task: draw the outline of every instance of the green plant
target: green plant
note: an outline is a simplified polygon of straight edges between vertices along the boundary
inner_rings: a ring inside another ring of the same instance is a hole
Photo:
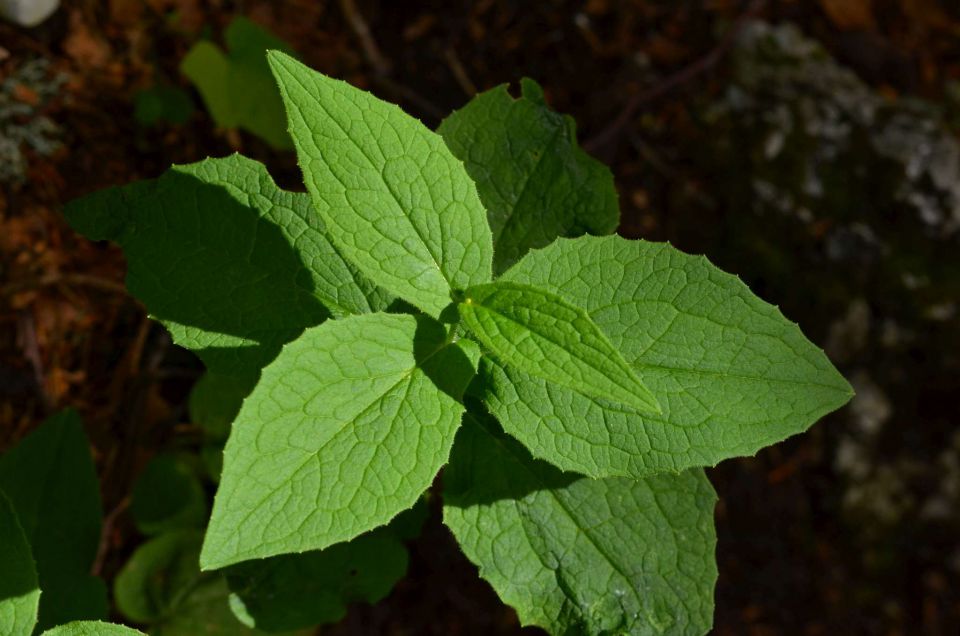
[[[269,48],[293,53],[287,44],[252,21],[242,16],[231,21],[223,35],[226,52],[212,42],[204,40],[195,44],[181,61],[180,70],[196,87],[217,126],[227,129],[241,128],[259,137],[275,149],[291,149],[292,143],[284,125],[283,107],[265,59],[265,53]]]
[[[281,191],[260,164],[237,155],[173,168],[158,179],[93,194],[69,206],[68,220],[89,238],[119,242],[128,257],[128,288],[208,369],[191,399],[191,411],[215,449],[232,421],[222,469],[208,460],[209,475],[220,482],[199,559],[204,570],[225,570],[234,612],[250,627],[288,631],[339,618],[347,601],[380,599],[406,568],[402,541],[417,533],[409,516],[443,467],[443,518],[469,558],[523,621],[557,633],[703,633],[711,627],[715,578],[714,493],[701,468],[800,433],[851,398],[851,389],[822,353],[774,307],[756,298],[740,280],[668,245],[605,236],[617,226],[617,200],[610,173],[576,147],[573,121],[548,110],[538,85],[526,79],[516,100],[502,86],[481,95],[443,122],[437,135],[397,108],[273,51],[268,58],[282,95],[308,194]]]
[[[6,636],[28,636],[42,631],[44,636],[121,636],[141,633],[128,628],[100,622],[107,614],[106,587],[101,579],[89,573],[97,552],[101,521],[99,490],[92,461],[78,416],[73,411],[64,411],[48,420],[18,445],[0,457],[0,632]]]

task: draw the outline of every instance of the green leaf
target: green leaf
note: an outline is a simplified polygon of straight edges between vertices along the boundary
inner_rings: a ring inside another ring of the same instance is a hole
[[[492,241],[485,211],[473,183],[465,169],[437,135],[398,108],[348,84],[319,74],[286,55],[273,51],[267,56],[281,90],[305,182],[316,208],[331,229],[331,237],[368,278],[436,317],[450,302],[450,291],[491,280]]]
[[[231,610],[229,589],[223,575],[204,576],[177,607],[176,611],[172,613],[161,622],[154,625],[150,631],[151,636],[249,636],[265,634],[262,630],[250,629],[239,621]]]
[[[166,121],[173,124],[183,124],[187,122],[194,111],[194,104],[189,94],[180,88],[163,84],[157,85],[138,91],[135,97],[135,104],[134,117],[138,123],[148,126],[154,125],[162,121]]]
[[[7,496],[18,517],[36,562],[39,582],[42,592],[37,630],[74,620],[105,617],[107,613],[106,589],[102,580],[89,574],[98,550],[101,528],[101,507],[98,480],[79,416],[71,409],[53,416],[0,458],[0,488]]]
[[[195,383],[189,397],[189,409],[191,421],[203,430],[204,444],[201,450],[201,458],[208,476],[218,483],[222,469],[222,459],[223,447],[228,437],[231,424],[236,417],[244,399],[248,395],[259,380],[259,368],[252,372],[241,370],[235,373],[229,373],[222,370],[208,371]]]
[[[246,625],[269,631],[293,630],[341,620],[346,614],[348,603],[360,601],[374,603],[385,597],[406,571],[408,563],[407,549],[389,525],[322,550],[292,555],[283,555],[236,565],[226,571],[228,583],[233,593],[231,600],[238,614],[244,616]]]
[[[347,542],[334,545],[322,550],[293,555],[282,555],[232,566],[225,571],[231,591],[231,609],[244,624],[270,631],[301,629],[338,621],[346,614],[348,603],[359,602],[374,603],[385,597],[406,571],[408,560],[407,550],[402,542],[417,537],[430,511],[426,501],[422,497],[414,507],[401,513],[388,526],[376,529]]]
[[[20,524],[15,511],[6,496],[0,491],[0,564],[2,564],[2,576],[0,576],[0,633],[9,636],[28,636],[32,633],[37,617],[40,594],[36,568],[26,536]]]
[[[475,96],[468,104],[445,119],[437,130],[455,156],[465,162],[466,169],[476,184],[481,200],[486,207],[495,247],[494,271],[500,274],[530,249],[544,247],[560,236],[576,236],[586,233],[607,235],[616,229],[619,219],[618,199],[610,170],[581,150],[576,143],[576,127],[572,118],[552,111],[545,104],[541,88],[532,80],[521,80],[522,96],[516,100],[511,97],[505,84]]]
[[[209,113],[218,126],[225,128],[236,128],[239,124],[239,119],[234,110],[229,88],[229,73],[230,63],[228,58],[218,46],[208,41],[200,41],[193,46],[181,62],[180,70],[197,88]]]
[[[463,408],[458,400],[475,373],[478,350],[468,342],[451,344],[442,325],[423,316],[375,314],[332,321],[306,331],[303,336],[286,346],[276,361],[264,370],[262,380],[243,404],[225,451],[224,468],[201,558],[203,569],[217,568],[244,560],[325,548],[389,522],[397,513],[412,506],[446,461]]]
[[[202,428],[211,441],[226,441],[230,431],[230,426],[238,413],[244,399],[252,390],[259,379],[259,374],[232,374],[224,372],[212,372],[208,371],[196,383],[191,391],[189,399],[189,410],[191,421]]]
[[[78,621],[50,629],[44,632],[42,636],[145,636],[142,632],[128,627],[99,621]]]
[[[464,300],[458,307],[462,322],[500,361],[517,369],[594,397],[605,399],[643,411],[659,412],[657,400],[585,311],[554,294],[530,286],[504,281],[468,288]]]
[[[155,535],[163,532],[184,528],[202,528],[207,520],[207,500],[201,483],[190,467],[173,455],[158,455],[149,462],[133,485],[130,509],[139,530],[146,535]]]
[[[238,17],[233,20],[224,33],[224,38],[228,51],[227,55],[211,42],[201,41],[194,45],[181,62],[180,69],[196,86],[217,125],[227,128],[240,127],[258,136],[276,149],[291,149],[293,145],[287,131],[282,103],[266,62],[266,53],[269,48],[293,52],[285,42],[277,38],[249,19]]]
[[[278,354],[281,345],[332,314],[337,317],[383,309],[391,300],[348,265],[328,241],[323,225],[311,208],[308,196],[279,190],[262,164],[238,155],[170,168],[160,179],[102,191],[69,204],[66,215],[74,228],[95,240],[109,239],[120,244],[128,260],[128,290],[145,304],[149,312],[169,329],[175,342],[196,352],[209,368],[233,375],[254,373]]]
[[[161,535],[139,546],[120,572],[114,582],[114,594],[118,609],[130,620],[148,624],[151,636],[241,636],[263,634],[261,630],[251,629],[239,622],[230,609],[230,594],[223,576],[218,573],[200,573],[198,562],[203,533],[195,530],[182,530]]]
[[[626,411],[577,391],[486,360],[480,371],[484,382],[476,382],[487,405],[509,434],[523,442],[535,455],[565,469],[597,477],[620,475],[636,477],[660,471],[677,472],[693,466],[713,465],[726,458],[752,454],[761,448],[807,429],[819,418],[848,402],[853,391],[821,351],[775,308],[756,297],[740,280],[715,268],[705,258],[686,255],[665,244],[610,238],[561,240],[546,249],[530,253],[503,277],[520,284],[540,286],[584,308],[656,395],[663,412],[659,415]]]
[[[155,623],[175,614],[179,607],[200,582],[203,577],[197,565],[203,535],[201,530],[179,530],[158,536],[137,547],[118,574],[114,582],[114,596],[117,608],[126,618],[139,623]]]
[[[622,478],[595,480],[561,472],[544,462],[534,460],[520,444],[503,434],[492,420],[467,414],[444,476],[444,520],[453,532],[468,558],[479,566],[481,576],[490,583],[505,602],[516,608],[522,624],[540,626],[555,634],[702,634],[710,630],[713,610],[713,590],[717,575],[714,554],[716,540],[713,524],[714,491],[701,470],[653,476],[638,481]]]

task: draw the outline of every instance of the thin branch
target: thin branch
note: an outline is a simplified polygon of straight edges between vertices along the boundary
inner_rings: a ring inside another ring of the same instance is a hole
[[[352,30],[359,40],[367,61],[378,75],[388,75],[390,71],[390,63],[381,53],[373,37],[366,21],[353,0],[340,0],[340,6]]]
[[[18,314],[18,341],[25,357],[29,362],[33,372],[36,389],[39,395],[42,407],[45,413],[51,413],[55,406],[51,397],[46,388],[45,372],[36,332],[34,321],[30,313],[22,309]]]
[[[0,299],[19,292],[51,286],[59,285],[88,287],[108,292],[126,295],[127,291],[123,284],[110,280],[87,274],[66,274],[55,273],[45,275],[39,278],[20,281],[16,281],[0,288]]]
[[[444,111],[412,89],[396,82],[385,75],[373,75],[373,81],[387,91],[399,98],[407,101],[416,106],[424,113],[434,118],[439,120],[445,117]]]
[[[450,69],[458,83],[468,97],[472,97],[477,94],[477,87],[470,78],[458,55],[453,47],[448,47],[444,52],[445,58]]]
[[[591,153],[596,153],[616,137],[632,120],[640,107],[663,96],[676,88],[688,83],[717,65],[730,50],[747,22],[754,17],[764,8],[767,0],[752,0],[745,12],[739,16],[718,44],[703,57],[651,87],[633,96],[620,113],[607,127],[583,143],[583,148]]]
[[[91,574],[98,577],[102,571],[106,556],[109,551],[110,543],[110,535],[117,519],[128,507],[130,503],[130,498],[125,496],[104,518],[102,524],[101,533],[95,558],[91,568]]]
[[[395,96],[416,106],[424,113],[439,120],[445,116],[444,111],[413,90],[396,82],[390,78],[391,64],[382,54],[373,37],[370,29],[365,19],[353,0],[340,0],[339,4],[346,20],[354,34],[359,41],[366,61],[373,71],[372,81]]]

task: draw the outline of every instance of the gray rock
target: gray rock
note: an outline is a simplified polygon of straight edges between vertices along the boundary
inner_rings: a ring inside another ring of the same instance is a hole
[[[0,16],[21,26],[30,27],[38,25],[50,16],[59,7],[59,0],[0,0]]]

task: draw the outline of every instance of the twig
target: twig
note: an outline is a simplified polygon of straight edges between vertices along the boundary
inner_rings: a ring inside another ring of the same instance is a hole
[[[688,194],[699,204],[707,208],[712,208],[716,204],[711,198],[695,187],[693,183],[680,172],[671,166],[658,154],[656,150],[644,141],[639,134],[631,133],[628,138],[640,157],[655,171],[668,181],[679,183],[683,189],[684,193]]]
[[[340,0],[340,6],[352,30],[359,40],[366,59],[376,73],[384,76],[390,73],[390,63],[384,58],[371,34],[368,24],[356,6],[354,0]]]
[[[453,47],[448,47],[444,53],[445,58],[450,69],[458,83],[468,97],[472,97],[477,94],[477,87],[470,79],[458,55]]]
[[[392,94],[413,104],[426,114],[439,120],[444,118],[445,114],[444,111],[411,89],[394,81],[387,76],[383,75],[374,75],[373,81]]]
[[[128,373],[133,376],[139,371],[143,352],[145,347],[147,337],[153,322],[147,315],[143,315],[139,328],[129,351],[127,362]]]
[[[54,406],[53,401],[46,390],[45,373],[36,333],[35,325],[31,316],[27,311],[21,310],[18,314],[18,339],[24,355],[31,365],[37,390],[45,413],[52,413]]]
[[[130,503],[130,497],[124,497],[103,519],[102,527],[95,559],[91,567],[91,574],[98,577],[102,571],[106,556],[109,550],[110,536],[114,525],[118,517],[126,510]]]
[[[381,53],[374,39],[366,21],[353,0],[340,0],[339,4],[344,15],[354,34],[360,42],[364,55],[365,60],[374,72],[372,78],[374,82],[395,96],[413,104],[426,114],[437,119],[443,119],[444,111],[422,96],[411,89],[396,82],[389,77],[392,69],[390,63]]]
[[[126,295],[127,291],[123,284],[88,274],[66,274],[54,273],[45,275],[39,278],[14,282],[0,288],[0,298],[8,296],[23,291],[62,284],[88,287],[104,291]]]
[[[583,143],[583,148],[591,153],[596,153],[618,135],[621,129],[630,123],[640,106],[646,103],[656,100],[674,89],[687,83],[716,66],[732,47],[746,23],[760,12],[766,4],[766,0],[752,0],[747,9],[737,19],[717,45],[704,56],[650,88],[634,95],[617,116],[607,127]]]

